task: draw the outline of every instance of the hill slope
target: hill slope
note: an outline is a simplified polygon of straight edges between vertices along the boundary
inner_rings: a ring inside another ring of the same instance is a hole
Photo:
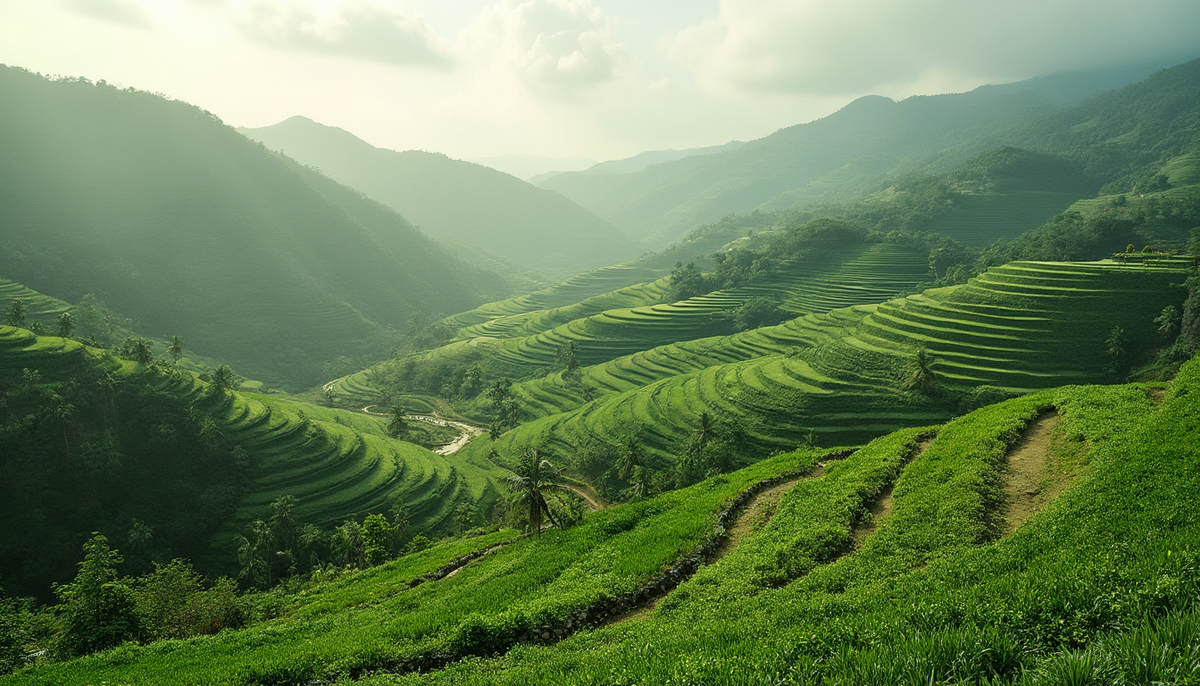
[[[633,255],[637,251],[615,227],[557,193],[538,188],[514,177],[478,164],[454,160],[440,154],[418,151],[399,152],[376,148],[345,131],[296,116],[270,127],[239,130],[246,135],[305,164],[317,166],[323,173],[396,210],[433,237],[480,248],[520,266],[561,275],[619,262]]]
[[[89,291],[134,320],[136,330],[157,337],[180,334],[199,352],[228,361],[250,375],[280,386],[306,387],[318,382],[320,364],[341,355],[359,355],[386,346],[385,327],[401,325],[411,313],[443,314],[463,310],[505,290],[501,279],[458,262],[394,212],[304,167],[266,151],[198,108],[145,93],[77,80],[51,81],[23,70],[0,68],[0,272],[51,297],[76,302]]]
[[[262,395],[219,392],[189,373],[157,363],[144,367],[67,339],[35,336],[26,330],[0,326],[0,572],[9,591],[47,596],[50,583],[69,581],[80,542],[97,529],[122,542],[137,521],[154,533],[150,543],[131,550],[130,561],[141,566],[179,556],[191,557],[205,573],[237,571],[236,539],[253,520],[266,518],[273,499],[294,496],[296,520],[325,528],[374,512],[387,512],[400,499],[407,505],[412,534],[450,532],[455,505],[467,502],[481,519],[499,497],[493,468],[485,461],[454,460],[387,436],[382,419]]]
[[[1200,642],[1196,619],[1199,451],[1200,361],[1184,369],[1159,407],[1141,386],[1066,387],[983,408],[946,424],[896,432],[851,452],[790,452],[689,488],[591,515],[580,526],[503,544],[439,581],[413,584],[428,570],[451,561],[472,539],[439,547],[295,596],[284,617],[206,639],[121,648],[74,661],[44,665],[7,679],[14,684],[152,683],[239,685],[349,680],[370,684],[697,683],[911,684],[916,683],[1187,683]],[[1045,493],[1032,500],[1009,495],[1029,455],[1046,480]],[[473,543],[481,552],[496,542],[482,537]]]
[[[559,191],[606,218],[649,245],[663,245],[696,226],[730,213],[777,210],[840,198],[868,189],[887,176],[918,170],[937,160],[940,165],[952,166],[1001,143],[987,138],[1082,98],[1143,77],[1144,72],[1104,78],[1100,74],[1067,75],[1002,86],[985,86],[968,93],[912,97],[898,103],[879,96],[863,97],[824,119],[786,128],[728,152],[656,165],[633,174],[590,175],[570,172],[544,181],[542,185]],[[1002,142],[1023,147],[1035,139],[1031,134]]]

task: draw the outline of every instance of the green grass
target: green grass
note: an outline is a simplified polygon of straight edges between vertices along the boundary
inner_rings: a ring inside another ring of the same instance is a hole
[[[1198,635],[1186,613],[1199,595],[1200,473],[1200,361],[1185,366],[1159,410],[1141,385],[1064,387],[989,406],[940,427],[910,429],[882,437],[785,493],[774,512],[728,554],[674,589],[653,609],[616,624],[577,631],[558,642],[514,641],[558,626],[618,597],[677,561],[712,531],[712,514],[756,481],[810,467],[820,453],[789,453],[673,493],[592,514],[577,527],[515,542],[511,531],[455,541],[316,588],[285,602],[281,618],[210,637],[121,648],[65,663],[46,664],[6,679],[11,684],[263,684],[352,677],[368,684],[597,684],[766,683],[800,684],[1050,683],[1087,649],[1101,684],[1152,672],[1178,680],[1185,663],[1138,662],[1138,658],[1165,647],[1192,650]],[[1052,449],[1076,456],[1074,485],[1008,537],[999,534],[1006,455],[1032,417],[1053,406],[1062,418]],[[513,541],[466,566],[456,576],[411,587],[409,582],[463,553]],[[891,486],[893,510],[855,545],[852,535],[867,521],[866,508]],[[937,438],[906,466],[918,439],[935,430]],[[441,667],[444,658],[479,655]],[[414,670],[427,657],[433,671]]]
[[[583,524],[564,531],[546,531],[540,539],[527,538],[498,549],[452,577],[407,589],[408,581],[468,550],[512,537],[504,531],[477,543],[451,542],[307,593],[284,617],[241,631],[141,648],[131,647],[13,678],[30,683],[150,683],[163,680],[178,684],[245,684],[308,680],[338,671],[353,672],[445,651],[484,652],[508,644],[513,636],[574,617],[633,589],[680,559],[713,531],[713,514],[751,483],[783,473],[812,467],[817,453],[792,453],[646,502],[624,505],[590,515]]]
[[[948,397],[925,398],[903,391],[903,378],[916,348],[923,345],[933,356],[936,375],[952,396],[987,384],[1018,393],[1070,383],[1092,383],[1112,379],[1105,371],[1105,341],[1114,325],[1125,328],[1131,351],[1159,345],[1151,320],[1168,304],[1178,305],[1180,295],[1166,286],[1183,279],[1183,270],[1098,263],[1016,263],[994,268],[965,285],[936,289],[879,304],[802,317],[775,327],[659,347],[582,370],[580,386],[564,384],[559,375],[517,385],[514,391],[535,419],[500,439],[501,452],[522,444],[542,443],[567,454],[588,435],[615,442],[630,427],[642,427],[649,447],[670,459],[702,411],[742,420],[759,450],[787,449],[815,430],[823,444],[857,443],[902,427],[945,421],[958,406]],[[584,386],[597,400],[585,402]]]

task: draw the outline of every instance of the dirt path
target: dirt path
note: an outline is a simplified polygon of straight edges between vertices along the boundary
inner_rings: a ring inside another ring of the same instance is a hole
[[[852,545],[850,550],[855,550],[860,547],[862,542],[875,531],[880,520],[890,514],[893,508],[893,492],[895,481],[892,481],[880,494],[868,509],[869,515],[856,525],[851,533]],[[922,455],[932,443],[937,436],[931,435],[920,440],[902,466],[906,465]]]
[[[474,437],[482,434],[485,429],[461,422],[443,419],[435,416],[427,415],[407,414],[406,418],[411,420],[420,421],[441,426],[451,426],[459,429],[461,434],[453,441],[432,451],[440,455],[447,456],[455,454],[469,442]],[[378,417],[387,417],[387,413],[375,412],[371,410],[379,405],[372,404],[361,409],[362,413]]]
[[[1036,418],[1027,425],[1021,438],[1010,450],[1007,456],[1007,467],[1004,477],[1004,489],[1006,500],[1004,535],[1011,534],[1027,519],[1051,501],[1069,482],[1069,478],[1054,478],[1047,468],[1047,462],[1052,453],[1051,444],[1052,432],[1059,422],[1058,413],[1051,411]]]
[[[605,508],[606,507],[599,499],[597,494],[589,489],[575,484],[565,483],[561,483],[560,486],[575,493],[584,499],[587,503],[590,511],[594,512]]]

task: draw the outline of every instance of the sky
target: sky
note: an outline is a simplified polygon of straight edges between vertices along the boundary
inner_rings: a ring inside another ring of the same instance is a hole
[[[163,94],[208,109],[233,126],[260,127],[297,115],[346,129],[380,148],[431,150],[466,159],[515,153],[561,158],[616,159],[647,150],[694,147],[762,137],[779,128],[826,116],[861,95],[906,96],[960,91],[1052,73],[1152,61],[1166,63],[1200,57],[1200,0],[730,0],[0,0],[0,62],[50,75],[79,76]]]

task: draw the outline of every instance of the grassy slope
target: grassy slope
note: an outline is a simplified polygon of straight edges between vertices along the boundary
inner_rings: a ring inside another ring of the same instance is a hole
[[[400,327],[411,313],[440,314],[463,310],[506,290],[500,279],[455,260],[396,213],[300,165],[269,152],[200,109],[146,93],[77,81],[52,81],[6,66],[0,75],[0,272],[47,295],[74,302],[88,291],[133,320],[135,329],[155,338],[181,334],[197,352],[226,360],[248,375],[280,387],[303,388],[319,382],[320,364],[341,355],[360,355],[385,346],[385,326]]]
[[[794,446],[814,429],[825,444],[855,442],[904,426],[944,420],[955,407],[938,398],[924,398],[902,392],[901,385],[915,347],[924,345],[935,358],[934,370],[945,385],[964,392],[983,384],[1023,391],[1068,383],[1104,381],[1104,342],[1113,326],[1122,326],[1130,337],[1131,350],[1157,344],[1151,320],[1166,304],[1179,304],[1180,295],[1166,288],[1184,277],[1182,270],[1122,267],[1108,263],[1017,263],[992,269],[965,285],[934,290],[873,306],[856,306],[731,336],[669,345],[582,370],[581,378],[600,398],[583,406],[580,393],[552,379],[516,386],[527,407],[539,414],[555,412],[517,428],[499,440],[500,448],[540,441],[566,451],[590,434],[613,442],[631,427],[641,427],[649,446],[668,455],[690,433],[700,411],[743,419],[761,448]]]
[[[772,521],[754,531],[736,550],[673,591],[655,610],[614,626],[580,632],[553,646],[506,648],[522,631],[563,620],[652,574],[698,541],[710,523],[706,515],[754,480],[813,463],[811,453],[787,454],[677,492],[592,515],[576,528],[514,543],[469,566],[452,578],[404,590],[404,582],[452,552],[440,546],[298,598],[289,616],[245,630],[194,640],[124,648],[8,678],[10,684],[143,683],[296,683],[432,654],[506,653],[500,658],[466,661],[432,673],[368,677],[368,683],[515,683],[645,684],[746,682],[799,683],[960,683],[986,677],[1008,684],[1064,648],[1082,647],[1106,632],[1193,602],[1200,592],[1197,503],[1200,362],[1186,366],[1159,410],[1141,386],[1069,387],[990,406],[939,428],[929,449],[903,470],[901,464],[924,429],[908,430],[880,439],[783,496]],[[997,538],[995,523],[1006,507],[996,486],[1003,474],[1006,450],[1030,419],[1051,406],[1064,418],[1056,448],[1076,484],[1009,538]],[[849,543],[869,503],[894,480],[894,509],[856,549]]]

